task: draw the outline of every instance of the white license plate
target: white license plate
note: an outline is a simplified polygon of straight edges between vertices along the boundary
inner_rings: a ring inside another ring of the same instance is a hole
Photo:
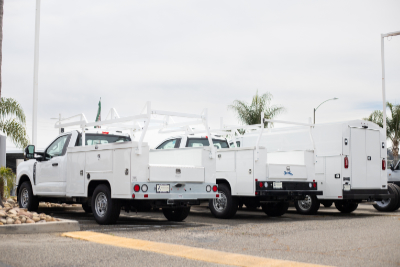
[[[343,189],[346,191],[350,191],[351,189],[351,188],[350,184],[344,184]]]
[[[276,189],[282,189],[282,182],[273,182],[273,188]]]
[[[159,193],[170,193],[170,185],[168,184],[157,184],[156,187],[156,192]]]

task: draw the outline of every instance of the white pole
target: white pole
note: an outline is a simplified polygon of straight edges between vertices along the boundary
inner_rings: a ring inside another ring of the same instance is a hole
[[[385,143],[387,138],[386,133],[386,101],[385,82],[385,71],[384,52],[384,39],[385,37],[394,36],[400,35],[400,31],[396,31],[398,32],[393,32],[385,34],[381,34],[381,52],[382,72],[382,94],[383,100],[382,98],[383,104],[383,123],[384,137]]]
[[[61,112],[59,115],[59,121],[61,124],[61,118],[62,120],[61,116]],[[59,135],[61,135],[61,128],[59,128]]]
[[[35,28],[35,33],[34,54],[34,69],[33,90],[33,108],[32,129],[32,139],[33,145],[37,146],[37,115],[38,93],[38,74],[39,52],[39,41],[40,19],[40,0],[36,0],[36,7]]]

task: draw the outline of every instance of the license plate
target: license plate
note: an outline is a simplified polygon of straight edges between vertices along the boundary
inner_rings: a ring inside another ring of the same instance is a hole
[[[156,192],[159,193],[170,193],[170,185],[168,184],[157,184],[156,187]]]
[[[273,188],[276,189],[282,189],[282,182],[273,182]]]
[[[344,184],[343,189],[346,191],[350,191],[351,189],[351,188],[350,184]]]

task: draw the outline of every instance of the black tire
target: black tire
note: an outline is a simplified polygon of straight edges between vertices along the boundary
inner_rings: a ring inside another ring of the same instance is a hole
[[[399,209],[400,207],[400,188],[399,186],[395,184],[391,184],[393,188],[397,190],[398,196],[398,201],[397,205],[393,211],[395,211]]]
[[[164,215],[168,220],[169,221],[173,221],[178,222],[182,221],[186,219],[190,212],[190,205],[189,207],[177,208],[163,208],[162,211]]]
[[[37,197],[33,195],[33,191],[30,182],[26,181],[27,182],[23,182],[19,189],[18,196],[18,204],[20,208],[25,208],[29,211],[36,211],[38,210],[39,202]]]
[[[118,220],[120,213],[121,207],[119,201],[111,198],[111,192],[108,186],[104,184],[99,184],[96,188],[93,193],[92,198],[92,203],[91,203],[93,214],[97,223],[102,225],[113,224]],[[100,207],[101,203],[103,203],[106,205],[104,207]],[[96,202],[99,204],[96,206]]]
[[[376,201],[376,204],[373,205],[374,208],[379,211],[386,212],[390,212],[394,211],[398,209],[399,200],[399,196],[396,186],[395,188],[393,184],[388,184],[388,190],[390,194],[394,194],[396,196],[393,198],[385,199],[380,201]]]
[[[89,203],[82,203],[82,207],[86,214],[87,213],[92,213],[92,207],[87,204]]]
[[[326,208],[328,208],[332,206],[333,205],[333,201],[320,201],[322,205]]]
[[[268,216],[273,217],[277,217],[281,216],[286,213],[289,207],[289,202],[278,202],[276,203],[267,203],[262,205],[262,209]]]
[[[358,203],[345,201],[336,201],[335,203],[335,207],[342,213],[350,213],[357,209],[358,205]]]
[[[316,196],[315,195],[311,196],[307,195],[305,199],[304,200],[300,200],[294,201],[294,204],[296,209],[298,213],[305,215],[313,215],[317,213],[320,206],[320,202]]]
[[[231,192],[228,185],[226,184],[219,184],[218,186],[218,190],[220,195],[220,199],[210,199],[209,202],[209,207],[211,212],[216,218],[227,219],[232,218],[236,213],[238,209],[238,199],[234,197],[232,197]]]

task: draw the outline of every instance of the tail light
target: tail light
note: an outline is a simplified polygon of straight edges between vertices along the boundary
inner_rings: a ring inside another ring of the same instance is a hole
[[[218,188],[215,184],[213,187],[213,192],[217,192]]]
[[[135,198],[135,194],[132,194],[132,198],[134,199]]]
[[[347,169],[349,165],[349,161],[347,155],[344,159],[344,168]]]
[[[134,187],[134,191],[137,192],[139,192],[140,188],[140,187],[137,183]]]
[[[107,132],[103,131],[102,134],[109,134],[109,132]]]
[[[262,188],[264,184],[263,182],[259,182],[259,187]]]
[[[382,161],[382,170],[386,170],[386,162],[384,158]]]

